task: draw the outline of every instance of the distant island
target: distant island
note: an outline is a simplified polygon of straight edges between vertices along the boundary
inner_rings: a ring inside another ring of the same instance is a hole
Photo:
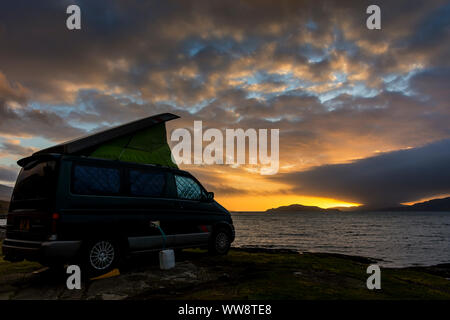
[[[445,197],[447,198],[435,199],[418,203],[411,205],[404,205],[392,207],[384,208],[377,210],[378,211],[434,211],[446,211],[450,212],[450,197]]]
[[[276,208],[272,208],[265,211],[266,213],[289,212],[316,212],[327,213],[350,212],[366,212],[370,211],[385,212],[391,211],[392,212],[418,212],[422,211],[437,212],[450,212],[450,196],[445,198],[437,199],[422,202],[411,205],[401,205],[389,207],[374,207],[364,206],[344,208],[330,208],[326,209],[315,206],[306,206],[298,204],[294,204],[286,206],[281,206]]]
[[[272,208],[265,211],[267,213],[289,212],[311,212],[330,213],[335,213],[342,212],[338,209],[334,208],[326,209],[315,206],[306,206],[298,204],[291,204],[293,205],[285,206],[281,206],[277,208]]]

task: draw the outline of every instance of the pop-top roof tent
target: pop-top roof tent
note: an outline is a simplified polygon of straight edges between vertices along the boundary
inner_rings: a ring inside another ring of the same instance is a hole
[[[154,164],[177,168],[177,165],[172,161],[170,148],[167,141],[165,122],[179,118],[179,116],[169,113],[164,113],[138,120],[79,138],[50,147],[36,152],[30,157],[19,160],[18,164],[22,166],[26,165],[29,161],[38,156],[48,154],[81,155],[91,157],[147,164]]]

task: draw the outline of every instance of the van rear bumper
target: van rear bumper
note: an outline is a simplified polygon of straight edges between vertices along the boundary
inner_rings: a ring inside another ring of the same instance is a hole
[[[2,245],[2,249],[5,260],[13,261],[17,261],[25,259],[32,261],[51,261],[55,260],[60,261],[66,261],[76,256],[80,249],[81,245],[81,241],[50,241],[44,242],[9,239],[5,239]]]

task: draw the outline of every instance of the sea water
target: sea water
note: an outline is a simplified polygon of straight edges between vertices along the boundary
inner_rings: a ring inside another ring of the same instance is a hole
[[[236,237],[233,247],[283,248],[304,252],[324,252],[363,256],[378,259],[381,266],[399,267],[421,265],[433,265],[441,263],[450,263],[450,212],[400,212],[334,213],[301,212],[297,213],[231,213],[236,231]]]

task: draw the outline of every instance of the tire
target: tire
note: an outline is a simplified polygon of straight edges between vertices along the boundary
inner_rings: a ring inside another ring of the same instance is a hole
[[[228,252],[230,248],[231,244],[231,235],[228,229],[222,227],[222,228],[217,229],[213,234],[210,240],[209,247],[209,253],[215,255],[226,255]]]
[[[89,276],[94,276],[101,275],[107,273],[115,268],[119,264],[120,258],[120,252],[118,244],[114,241],[110,240],[96,240],[94,241],[90,241],[85,248],[83,255],[83,262],[84,268]]]

